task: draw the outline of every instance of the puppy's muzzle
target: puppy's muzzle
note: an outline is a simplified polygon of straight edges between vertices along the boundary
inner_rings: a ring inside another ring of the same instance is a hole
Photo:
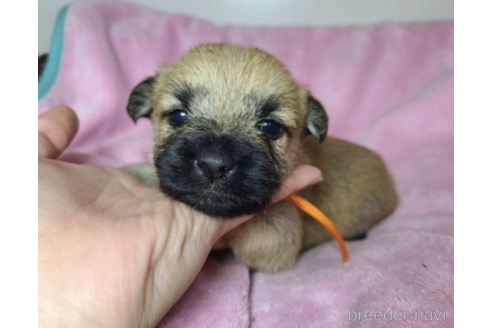
[[[176,135],[158,148],[154,159],[161,190],[169,196],[211,216],[232,217],[247,214],[255,214],[265,209],[271,201],[282,180],[282,171],[276,168],[273,161],[273,157],[267,152],[268,148],[254,142],[246,136],[230,134],[221,134],[204,131],[195,131]]]

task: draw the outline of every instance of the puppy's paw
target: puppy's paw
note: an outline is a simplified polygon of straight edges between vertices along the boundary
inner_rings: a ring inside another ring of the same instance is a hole
[[[299,212],[295,206],[289,202],[281,202],[271,206],[266,212],[253,218],[249,221],[230,232],[225,238],[228,244],[233,251],[237,259],[252,269],[265,272],[275,273],[291,269],[295,267],[297,258],[301,248],[302,242],[302,220]]]
[[[267,243],[263,242],[257,242],[247,245],[236,245],[232,247],[233,252],[238,260],[251,269],[269,273],[276,273],[292,269],[296,266],[296,262],[299,251],[299,249],[293,245],[284,245],[281,240],[277,240],[278,244],[274,245],[274,240]]]

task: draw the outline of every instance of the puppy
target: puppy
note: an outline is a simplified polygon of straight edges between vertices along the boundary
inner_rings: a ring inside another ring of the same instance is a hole
[[[158,186],[168,196],[214,217],[229,218],[246,214],[257,214],[254,218],[227,234],[223,240],[232,250],[237,258],[250,268],[267,272],[278,272],[295,267],[298,253],[333,238],[324,228],[289,202],[271,203],[284,178],[296,165],[304,163],[314,165],[322,170],[324,179],[320,184],[305,189],[301,194],[327,215],[337,226],[344,238],[355,239],[364,237],[369,228],[392,212],[396,206],[397,198],[392,179],[380,157],[369,150],[339,139],[327,138],[328,118],[323,106],[303,87],[296,82],[282,63],[270,54],[256,48],[224,44],[205,44],[192,49],[175,63],[137,85],[131,93],[127,109],[134,122],[143,116],[151,119],[155,136],[152,166],[132,165],[126,169],[150,185]]]

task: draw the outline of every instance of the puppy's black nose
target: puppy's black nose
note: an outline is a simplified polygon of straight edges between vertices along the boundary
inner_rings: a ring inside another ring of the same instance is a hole
[[[234,166],[232,158],[225,152],[221,150],[204,150],[199,154],[197,158],[196,165],[198,170],[212,181],[221,178],[225,178],[228,172],[230,172]]]

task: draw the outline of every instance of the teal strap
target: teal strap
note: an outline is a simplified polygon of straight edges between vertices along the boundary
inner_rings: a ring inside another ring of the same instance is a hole
[[[68,5],[62,8],[58,14],[52,39],[51,46],[47,62],[38,84],[38,101],[44,98],[44,97],[48,92],[51,88],[57,78],[60,67],[62,54],[63,50],[63,40],[65,25],[65,20],[68,9]]]

